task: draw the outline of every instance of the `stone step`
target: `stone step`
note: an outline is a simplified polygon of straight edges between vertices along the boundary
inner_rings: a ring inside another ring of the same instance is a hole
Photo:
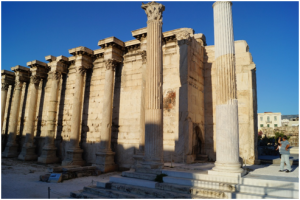
[[[162,173],[162,169],[149,169],[141,168],[137,168],[136,167],[135,172],[144,173],[150,174],[154,174],[158,175]]]
[[[244,193],[232,193],[232,195],[230,199],[289,199],[291,198],[279,197],[275,196],[263,195],[252,194]]]
[[[207,198],[217,198],[217,197],[208,192],[207,192],[205,196],[196,195],[192,194],[187,194],[169,191],[157,189],[148,188],[144,187],[129,185],[126,184],[112,183],[111,186],[112,189],[124,192],[127,192],[151,198],[169,198],[167,199],[173,198],[188,199],[193,198],[197,199],[202,198],[200,199]],[[222,195],[221,199],[223,197]]]
[[[246,195],[246,194],[250,196],[254,194],[254,197],[259,196],[264,196],[280,198],[299,198],[299,191],[290,187],[287,185],[282,184],[281,187],[277,186],[277,187],[265,187],[249,185],[245,185],[225,183],[216,182],[191,179],[171,177],[163,177],[164,183],[157,183],[155,187],[159,187],[162,189],[170,190],[174,191],[179,190],[187,192],[190,187],[192,194],[199,194],[203,195],[205,191],[204,188],[211,189],[218,191],[224,191],[223,198],[231,198],[231,195],[235,196],[241,194]],[[176,183],[182,185],[181,189]],[[289,185],[292,186],[291,182]]]
[[[78,190],[80,191],[72,192],[70,193],[70,197],[72,198],[76,198],[91,199],[106,199],[109,197],[101,196],[85,192],[82,191],[84,190]]]
[[[122,172],[122,176],[127,177],[139,179],[154,181],[156,179],[157,175],[155,174],[142,173],[129,171],[124,171],[126,172]]]
[[[180,191],[184,193],[191,193],[191,192],[195,194],[198,190],[207,189],[222,191],[227,192],[234,192],[235,190],[235,185],[233,184],[215,182],[203,181],[199,180],[195,180],[179,178],[168,177],[164,177],[164,183],[158,183],[156,184],[156,188],[173,191]]]
[[[140,186],[150,188],[155,188],[156,182],[147,180],[137,179],[124,177],[116,175],[115,176],[111,176],[110,178],[110,182],[113,183],[130,184],[128,185]],[[98,186],[98,183],[97,184]]]
[[[141,199],[146,197],[144,197],[136,194],[132,194],[124,192],[113,190],[109,189],[99,188],[95,186],[86,186],[88,187],[84,187],[83,192],[90,193],[96,195],[103,196],[111,198],[124,198],[137,199]]]

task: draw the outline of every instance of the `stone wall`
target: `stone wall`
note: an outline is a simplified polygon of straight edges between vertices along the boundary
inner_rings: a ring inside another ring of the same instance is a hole
[[[239,119],[239,145],[240,157],[247,161],[247,163],[254,163],[257,158],[257,152],[256,148],[257,138],[257,119],[256,74],[255,70],[256,70],[255,64],[253,63],[251,54],[249,52],[248,44],[244,41],[235,41],[237,86],[237,90]],[[205,71],[205,131],[206,135],[205,150],[210,160],[215,160],[216,145],[215,140],[215,132],[216,128],[215,123],[216,118],[215,114],[216,106],[216,76],[216,70],[214,64],[214,46],[206,46],[205,49],[206,52],[204,65]]]
[[[299,147],[299,127],[297,126],[285,126],[281,127],[274,128],[270,127],[264,127],[260,128],[263,134],[262,137],[274,137],[276,132],[279,132],[284,134],[285,135],[290,136],[289,143],[290,141],[291,146],[294,146]]]

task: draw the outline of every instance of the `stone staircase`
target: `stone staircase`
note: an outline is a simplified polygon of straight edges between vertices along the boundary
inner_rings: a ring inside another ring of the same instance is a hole
[[[205,198],[222,199],[257,199],[266,198],[277,199],[294,198],[298,199],[299,196],[298,191],[299,183],[294,182],[259,179],[252,177],[216,177],[207,174],[207,171],[200,172],[171,170],[156,170],[138,169],[135,171],[127,171],[122,173],[122,176],[111,176],[109,180],[97,182],[97,186],[89,186],[85,187],[80,191],[73,192],[69,195],[73,198],[128,198],[132,199],[157,198],[178,198],[183,199],[192,198],[207,199]],[[159,174],[163,174],[168,175],[163,177],[163,182],[161,183],[154,181]]]

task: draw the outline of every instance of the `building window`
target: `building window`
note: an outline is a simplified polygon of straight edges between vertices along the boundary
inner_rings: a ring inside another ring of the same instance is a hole
[[[274,116],[274,121],[277,121],[277,116]]]
[[[267,120],[268,121],[270,121],[270,117],[268,115]]]
[[[268,125],[267,123],[267,127],[270,127],[269,123]]]
[[[260,117],[260,121],[263,121],[263,117]]]
[[[274,124],[274,127],[277,127],[277,124]]]
[[[260,124],[260,127],[263,127],[263,124]]]

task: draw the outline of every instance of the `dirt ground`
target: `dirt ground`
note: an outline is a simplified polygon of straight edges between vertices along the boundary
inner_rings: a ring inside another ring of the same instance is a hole
[[[48,169],[57,166],[61,166],[58,164],[50,164],[46,165],[42,164],[39,164],[35,161],[21,161],[15,158],[2,158],[1,163],[1,198],[10,198],[14,199],[27,198],[32,199],[36,198],[39,199],[48,198],[48,187],[50,187],[50,198],[69,198],[70,192],[80,190],[82,190],[84,186],[95,185],[98,180],[109,179],[109,176],[114,175],[121,174],[121,172],[115,172],[104,174],[98,176],[94,176],[84,177],[63,181],[62,183],[51,183],[43,182],[39,181],[39,176],[48,173]]]

